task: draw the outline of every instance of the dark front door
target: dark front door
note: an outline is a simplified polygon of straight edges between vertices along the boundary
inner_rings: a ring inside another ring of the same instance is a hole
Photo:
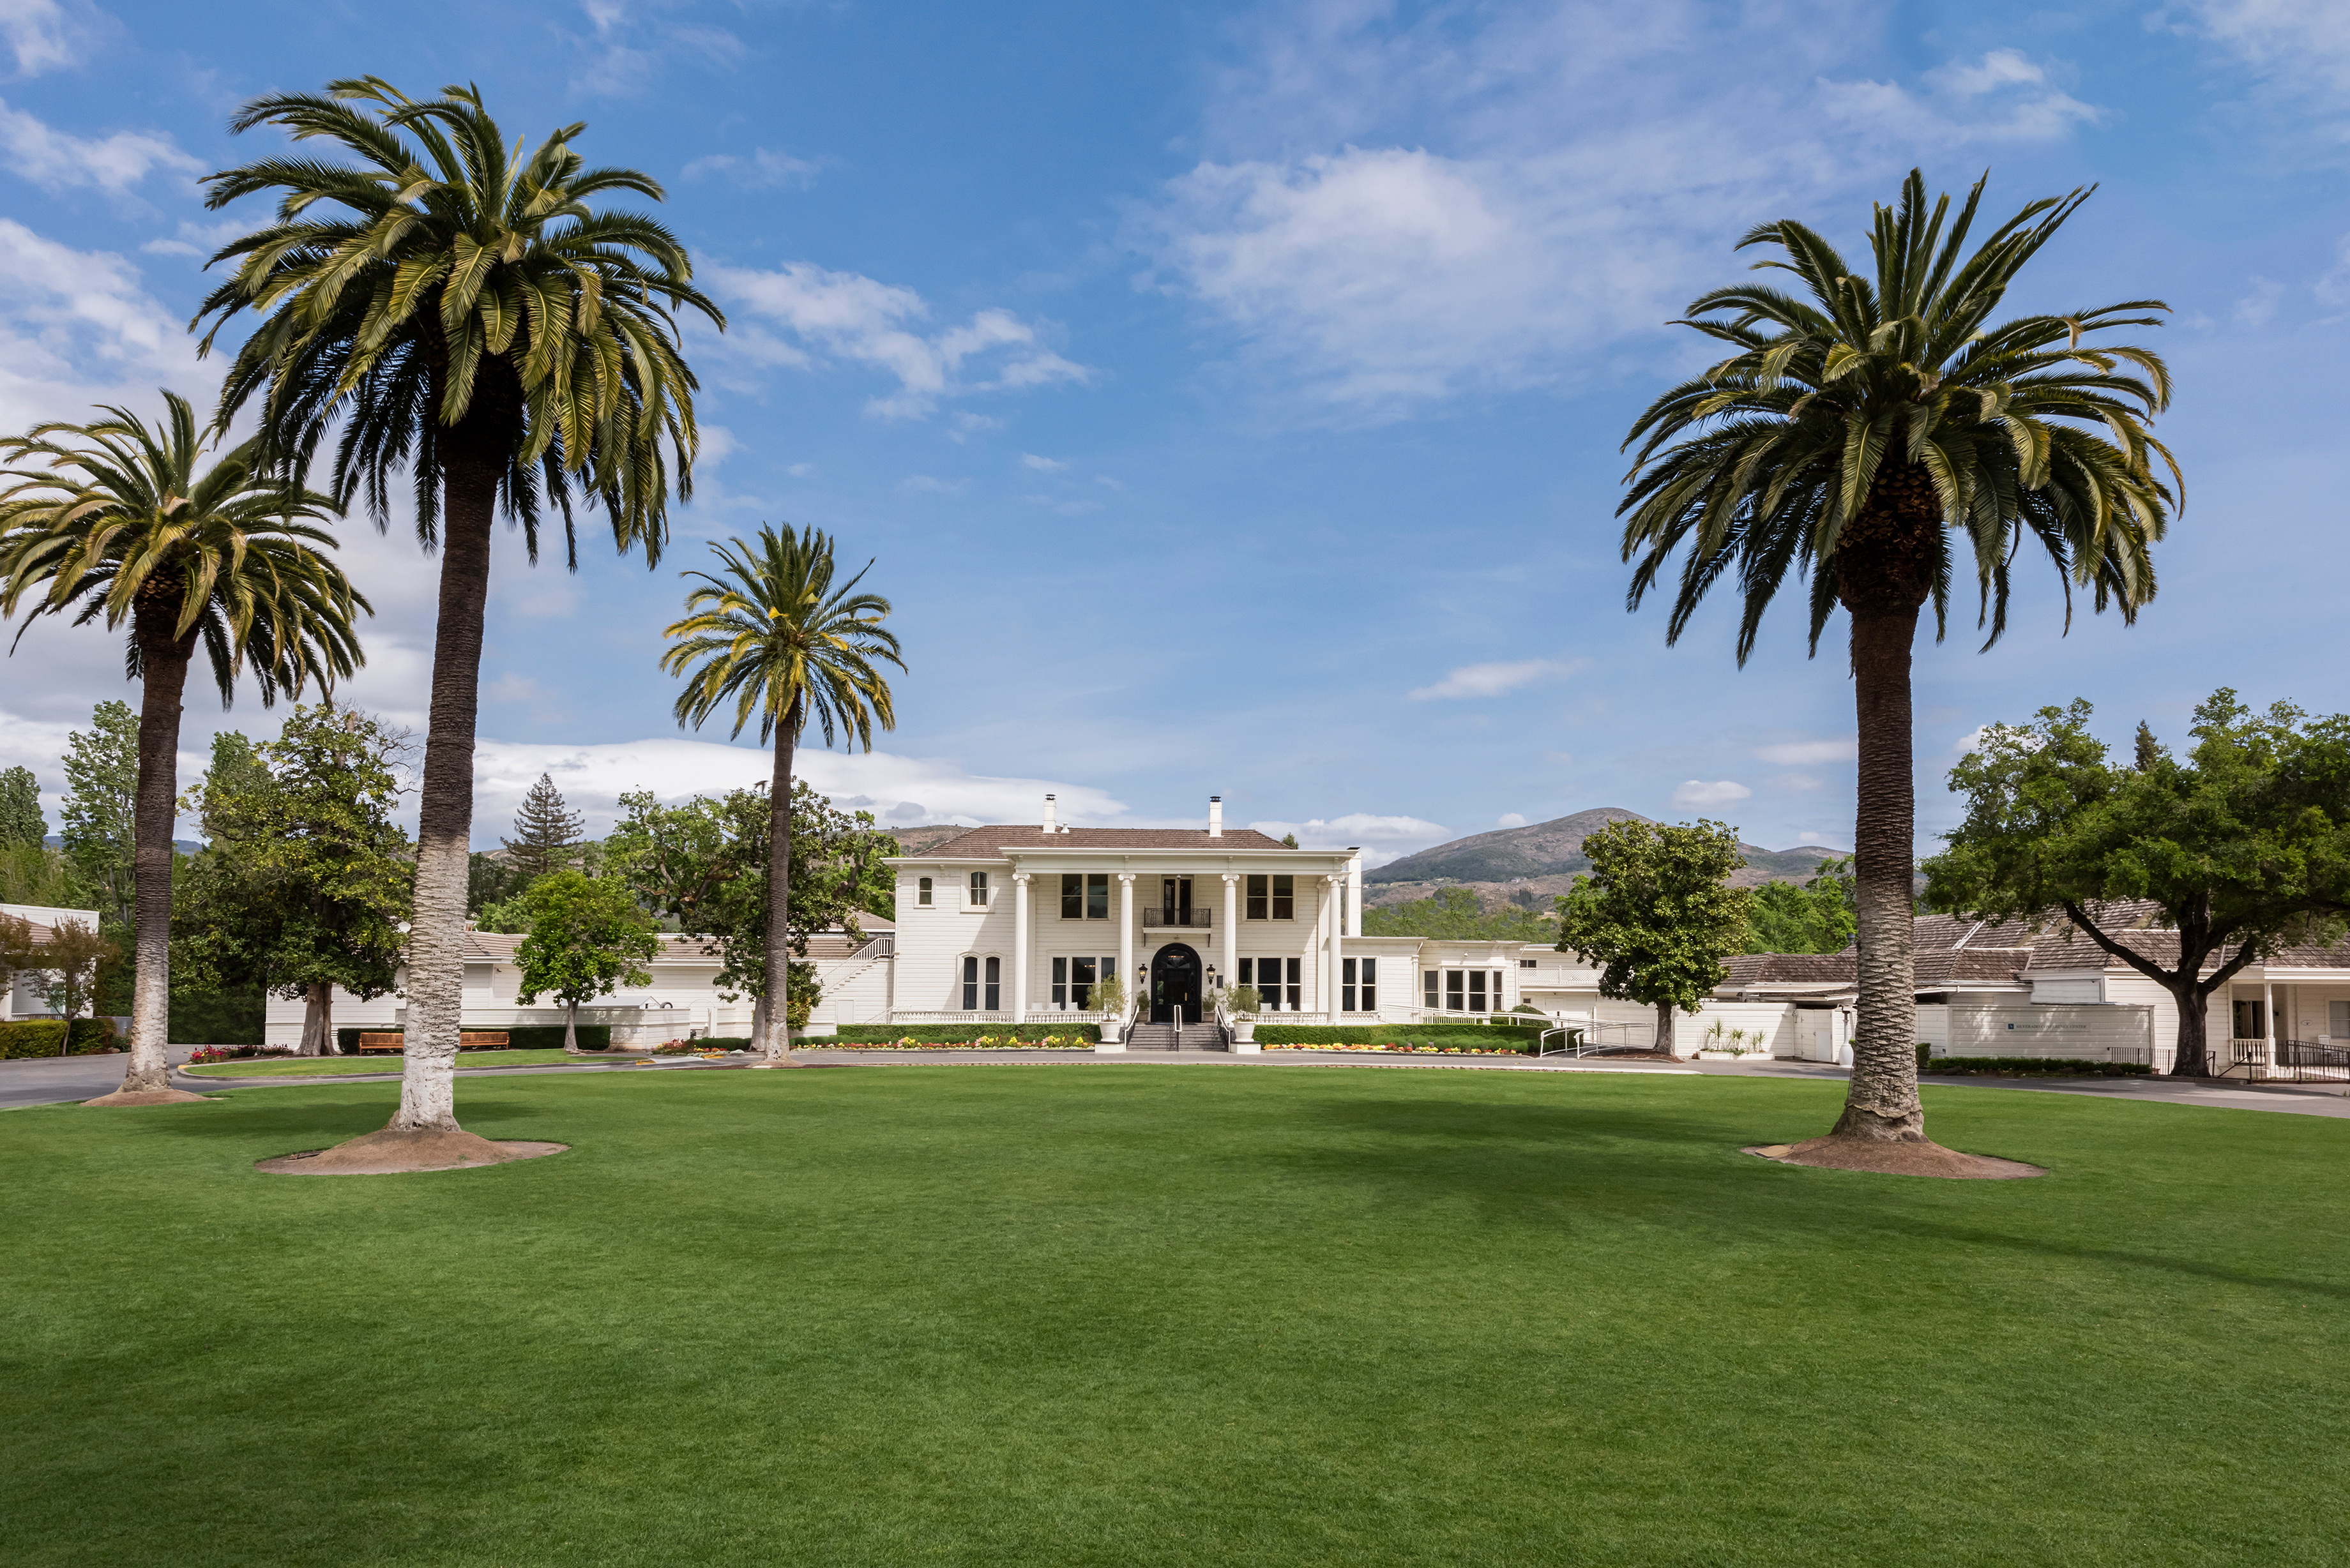
[[[1151,1022],[1155,1023],[1199,1023],[1201,1020],[1201,961],[1194,950],[1184,944],[1170,944],[1159,949],[1151,961]]]

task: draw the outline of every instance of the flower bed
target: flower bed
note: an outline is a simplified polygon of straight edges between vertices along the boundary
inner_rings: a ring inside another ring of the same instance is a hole
[[[800,1049],[858,1051],[1073,1050],[1091,1050],[1095,1042],[1084,1035],[1073,1033],[1068,1035],[1054,1034],[1034,1039],[983,1035],[968,1041],[952,1042],[921,1039],[908,1035],[896,1040],[832,1042],[818,1037],[794,1042]]]
[[[1522,1055],[1526,1054],[1520,1049],[1431,1043],[1391,1042],[1331,1043],[1264,1043],[1261,1048],[1266,1052],[1277,1052],[1461,1054],[1484,1056]]]

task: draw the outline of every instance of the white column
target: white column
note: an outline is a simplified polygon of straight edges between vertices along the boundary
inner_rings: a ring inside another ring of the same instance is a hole
[[[1349,861],[1347,872],[1347,898],[1346,934],[1357,938],[1362,934],[1362,910],[1361,898],[1363,877],[1362,857],[1357,854]]]
[[[1016,870],[1014,874],[1015,929],[1013,984],[1013,1022],[1015,1025],[1025,1022],[1030,961],[1030,901],[1029,888],[1032,873]]]
[[[1222,874],[1223,887],[1222,950],[1222,980],[1228,990],[1237,984],[1237,929],[1239,874],[1229,871]]]
[[[1326,877],[1326,904],[1327,912],[1324,924],[1326,933],[1324,976],[1325,999],[1324,1009],[1333,1024],[1339,1023],[1341,996],[1339,986],[1340,968],[1340,950],[1346,888],[1344,876],[1333,875]]]
[[[1120,892],[1120,920],[1118,942],[1119,981],[1128,994],[1129,1005],[1140,997],[1135,972],[1135,944],[1136,915],[1134,900],[1135,874],[1130,872],[1117,873]]]
[[[2272,983],[2264,977],[2263,985],[2264,1019],[2266,1027],[2266,1053],[2268,1064],[2273,1065],[2277,1058],[2276,1043],[2280,1037],[2274,1002],[2274,988]]]

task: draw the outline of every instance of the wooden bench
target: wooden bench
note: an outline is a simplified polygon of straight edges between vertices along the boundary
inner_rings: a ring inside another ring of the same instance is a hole
[[[373,1052],[403,1053],[405,1041],[404,1033],[397,1032],[361,1032],[358,1040],[358,1052],[362,1054]],[[510,1036],[507,1031],[461,1031],[459,1050],[489,1050],[508,1048]]]

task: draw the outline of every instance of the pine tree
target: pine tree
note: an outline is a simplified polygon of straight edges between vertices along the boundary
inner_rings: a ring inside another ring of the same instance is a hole
[[[2135,747],[2135,766],[2137,772],[2147,773],[2154,771],[2165,758],[2166,753],[2152,732],[2149,724],[2141,720],[2137,731]]]
[[[566,802],[547,774],[532,786],[515,817],[516,837],[502,840],[512,866],[526,881],[568,867],[577,857],[585,817],[566,812]]]
[[[37,783],[31,770],[18,765],[0,774],[0,846],[22,844],[40,845],[45,841],[47,829],[40,805]]]

